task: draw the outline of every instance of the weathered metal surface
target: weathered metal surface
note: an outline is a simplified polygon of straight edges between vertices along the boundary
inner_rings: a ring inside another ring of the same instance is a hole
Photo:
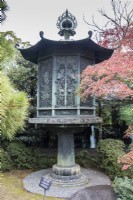
[[[75,56],[57,56],[56,59],[56,67],[55,65],[56,77],[55,83],[56,91],[56,103],[55,107],[72,106],[72,107],[77,106],[76,97],[75,93],[76,91],[78,79],[78,66],[77,57]]]
[[[39,63],[38,70],[38,92],[39,96],[38,94],[39,102],[39,107],[51,107],[52,105],[52,66],[53,68],[52,63],[52,58],[48,58],[43,60],[42,59]]]
[[[89,65],[93,64],[94,60],[89,58],[83,57],[79,55],[60,55],[55,56],[45,57],[39,60],[38,73],[38,104],[37,108],[38,112],[38,117],[47,116],[63,116],[78,115],[76,116],[83,115],[94,115],[95,111],[94,99],[92,97],[88,97],[88,99],[84,103],[76,93],[79,86],[81,80],[80,75],[85,68]]]

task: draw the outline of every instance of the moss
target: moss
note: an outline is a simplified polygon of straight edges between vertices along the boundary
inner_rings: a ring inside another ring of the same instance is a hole
[[[22,170],[24,171],[16,170],[18,171],[14,171],[3,173],[1,173],[1,195],[2,199],[7,200],[15,200],[13,199],[22,200],[39,200],[43,199],[43,196],[41,195],[33,194],[28,192],[23,188],[22,179],[32,171],[28,170]],[[46,200],[61,200],[61,198],[47,197]]]

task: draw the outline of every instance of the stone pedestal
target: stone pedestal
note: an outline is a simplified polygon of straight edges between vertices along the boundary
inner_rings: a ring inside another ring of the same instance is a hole
[[[80,178],[81,173],[80,172],[80,167],[79,165],[75,163],[75,159],[74,144],[74,135],[73,130],[70,129],[70,128],[62,129],[58,130],[58,151],[57,160],[57,164],[53,165],[52,170],[52,176],[54,179],[68,181]]]
[[[63,131],[58,134],[58,152],[57,161],[57,165],[61,167],[73,167],[75,164],[75,160],[74,143],[74,137],[73,133],[67,131],[72,131],[69,129],[67,130],[61,130]]]
[[[98,117],[92,116],[88,116],[84,115],[86,116],[78,116],[69,117],[71,116],[61,117],[46,117],[30,118],[29,121],[30,123],[41,124],[42,124],[56,134],[58,134],[58,148],[57,163],[53,165],[52,170],[52,172],[44,176],[47,178],[51,180],[53,185],[56,186],[64,187],[79,186],[88,184],[89,181],[85,174],[81,173],[81,170],[79,165],[75,163],[74,139],[74,133],[85,131],[86,127],[88,127],[90,123],[91,124],[96,124],[94,123],[102,122],[102,119]]]
[[[66,176],[72,176],[76,175],[76,176],[80,174],[80,166],[77,164],[73,165],[75,166],[70,167],[66,167],[62,166],[62,167],[55,164],[54,166],[53,164],[52,170],[55,175]]]
[[[53,184],[57,186],[59,185],[62,187],[66,187],[78,185],[84,185],[88,183],[88,179],[81,173],[80,167],[79,165],[75,163],[75,159],[74,142],[74,133],[77,132],[77,127],[71,126],[67,126],[65,127],[54,129],[57,131],[58,135],[58,147],[57,164],[54,164],[52,168],[52,173],[47,176],[48,178],[52,178],[52,180]],[[84,127],[78,127],[78,132],[80,129],[80,131],[84,129]]]

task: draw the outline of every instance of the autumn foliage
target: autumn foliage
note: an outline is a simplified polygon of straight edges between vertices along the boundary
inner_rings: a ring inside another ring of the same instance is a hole
[[[92,66],[88,66],[82,74],[82,78],[81,85],[80,89],[82,97],[86,97],[89,95],[95,96],[102,99],[112,100],[122,100],[126,98],[133,99],[133,40],[133,16],[132,3],[127,1],[115,0],[111,0],[110,3],[112,14],[107,11],[109,10],[99,9],[98,11],[100,14],[107,21],[101,27],[96,23],[94,17],[92,19],[92,24],[89,23],[84,19],[85,22],[94,33],[96,39],[98,44],[106,48],[115,49],[113,54],[111,58],[101,63]]]
[[[118,99],[122,100],[126,98],[128,98],[133,99],[133,92],[132,88],[133,84],[133,26],[128,29],[128,31],[126,35],[125,35],[124,39],[122,39],[120,44],[121,46],[115,50],[111,58],[103,62],[96,65],[90,66],[88,66],[82,74],[81,77],[82,77],[81,86],[80,88],[82,97],[85,97],[89,95],[95,96],[104,99]],[[116,38],[118,42],[118,38],[119,40],[117,33],[115,29],[110,29],[106,31],[101,35],[105,38],[101,41],[98,41],[100,45],[108,47],[112,47],[116,46]]]
[[[96,96],[100,98],[111,99],[124,99],[128,97],[133,98],[133,91],[130,86],[132,85],[133,81],[133,60],[132,62],[133,56],[133,52],[121,52],[117,50],[116,51],[110,59],[99,64],[98,65],[88,66],[82,74],[81,89],[82,97],[85,97],[89,95]]]
[[[88,95],[95,96],[101,99],[110,100],[122,100],[127,99],[133,100],[133,24],[127,29],[125,27],[117,27],[113,29],[109,29],[102,33],[102,39],[99,40],[99,44],[107,48],[115,48],[118,44],[120,45],[114,52],[111,58],[101,63],[92,66],[88,66],[85,70],[81,75],[82,79],[80,87],[81,95],[83,97],[87,97]],[[133,150],[123,156],[119,157],[117,162],[122,165],[122,170],[127,170],[133,168]],[[125,133],[125,137],[129,137],[133,130],[133,126],[129,126]]]
[[[126,26],[123,26],[117,25],[113,28],[106,29],[106,30],[102,32],[103,33],[99,35],[99,39],[98,41],[99,45],[103,46],[107,48],[112,48],[123,47],[127,49],[125,50],[133,50],[133,40],[132,42],[133,36],[133,22],[130,22],[130,26],[128,28],[127,24]]]
[[[131,168],[132,166],[133,168],[133,150],[123,156],[122,156],[118,158],[118,163],[122,164],[122,170],[126,170]]]

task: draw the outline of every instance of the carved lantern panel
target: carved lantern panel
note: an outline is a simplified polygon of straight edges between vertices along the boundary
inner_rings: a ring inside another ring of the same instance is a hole
[[[76,92],[80,83],[80,75],[83,70],[89,65],[93,65],[93,60],[90,59],[85,57],[77,56],[61,55],[57,55],[59,56],[53,56],[45,58],[41,58],[39,61],[38,72],[38,116],[49,116],[72,115],[94,115],[94,99],[90,97],[89,96],[86,102],[82,102],[80,98],[77,94]]]

